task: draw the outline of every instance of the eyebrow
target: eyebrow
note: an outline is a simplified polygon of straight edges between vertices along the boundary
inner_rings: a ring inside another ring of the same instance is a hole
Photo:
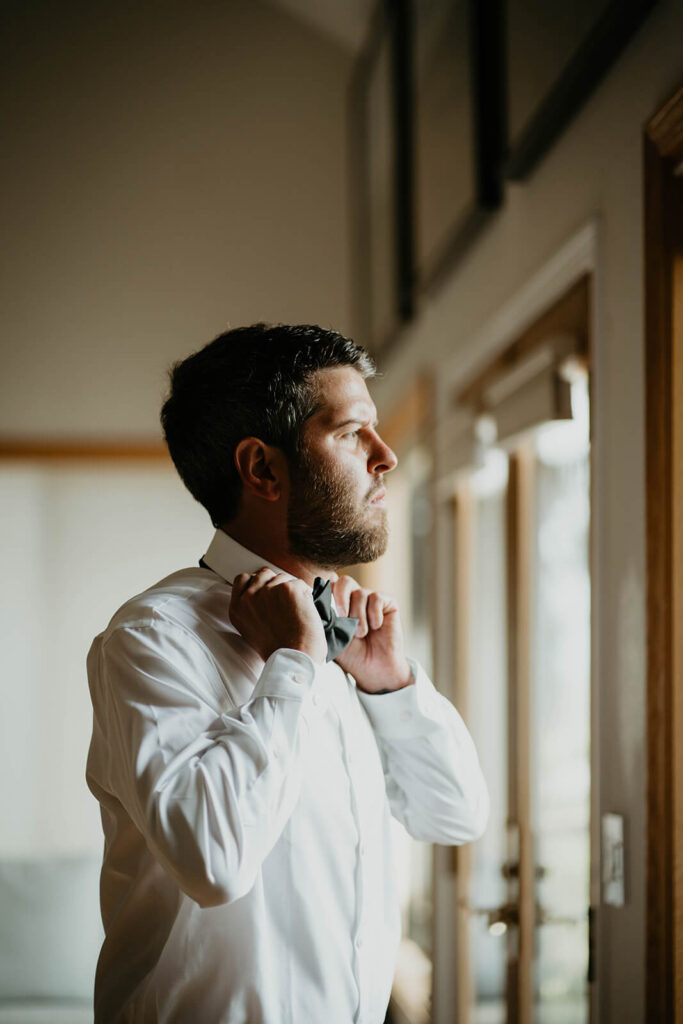
[[[363,424],[367,422],[366,418],[359,416],[351,417],[345,420],[340,423],[335,425],[334,429],[336,430],[340,429],[345,426],[349,425],[353,423]],[[377,428],[379,422],[377,418],[375,418],[372,424],[373,428]]]

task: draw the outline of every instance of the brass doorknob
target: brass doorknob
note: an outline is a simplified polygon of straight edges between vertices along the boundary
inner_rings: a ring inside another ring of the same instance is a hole
[[[488,911],[487,916],[488,928],[495,934],[496,932],[501,933],[509,927],[519,925],[519,906],[515,903],[507,903]],[[504,925],[505,929],[496,929],[495,925]]]

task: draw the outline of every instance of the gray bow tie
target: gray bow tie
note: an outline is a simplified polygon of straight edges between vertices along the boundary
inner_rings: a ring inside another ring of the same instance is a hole
[[[327,661],[332,661],[347,647],[353,638],[359,621],[356,617],[339,617],[332,607],[331,585],[329,580],[325,581],[318,577],[314,580],[313,594],[314,604],[322,621],[328,646]],[[216,572],[201,558],[199,562],[200,567]]]
[[[325,581],[318,577],[314,580],[313,597],[315,606],[322,620],[328,647],[327,662],[332,661],[349,645],[355,634],[359,619],[352,617],[339,617],[332,607],[331,585],[329,580]]]

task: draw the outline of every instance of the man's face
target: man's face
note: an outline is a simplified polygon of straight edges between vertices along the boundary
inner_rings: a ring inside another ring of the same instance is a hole
[[[323,568],[336,569],[353,564],[373,561],[385,552],[389,540],[384,496],[383,475],[397,465],[396,456],[377,434],[376,411],[362,376],[353,367],[339,367],[317,371],[319,408],[303,426],[301,455],[291,460],[290,471],[291,488],[288,502],[287,523],[290,552]]]

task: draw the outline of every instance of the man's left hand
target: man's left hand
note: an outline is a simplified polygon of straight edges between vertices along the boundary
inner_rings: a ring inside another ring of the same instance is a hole
[[[361,690],[371,693],[402,688],[413,681],[409,664],[403,652],[403,633],[397,604],[392,598],[361,587],[350,576],[341,576],[331,585],[335,604],[340,615],[359,618],[359,623],[354,637],[349,645],[335,660],[343,670],[351,674]]]

